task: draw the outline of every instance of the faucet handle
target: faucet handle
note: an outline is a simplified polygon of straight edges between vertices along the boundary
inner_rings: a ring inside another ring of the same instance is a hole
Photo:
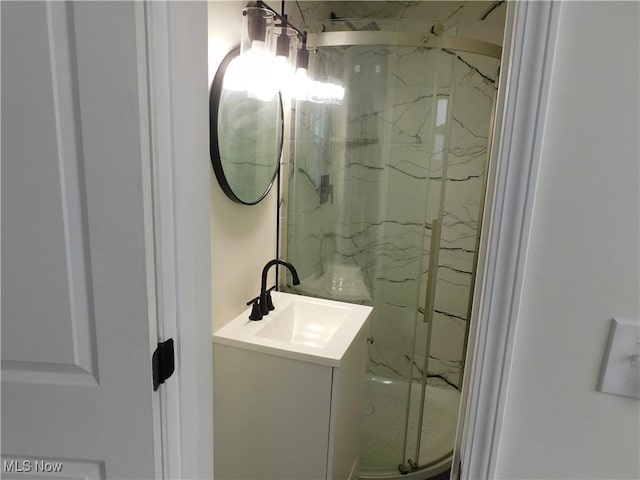
[[[252,304],[252,310],[250,316],[249,314],[249,319],[254,321],[261,320],[263,317],[260,307],[259,302],[260,297],[256,297],[248,302],[247,301],[247,306]]]
[[[252,305],[252,310],[249,319],[253,321],[261,320],[263,317],[262,313],[261,313],[258,301],[255,301]]]

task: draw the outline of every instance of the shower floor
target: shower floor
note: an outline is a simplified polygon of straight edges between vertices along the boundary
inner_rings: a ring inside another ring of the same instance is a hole
[[[408,383],[402,380],[394,380],[378,377],[368,377],[367,394],[363,422],[363,447],[361,457],[361,474],[369,476],[399,474],[398,465],[403,462],[403,452],[406,417]],[[419,460],[419,465],[428,465],[450,455],[454,445],[460,395],[458,391],[450,387],[427,385],[426,393]],[[415,454],[417,441],[421,385],[414,382],[411,389],[411,402],[407,440],[407,457],[415,461]]]

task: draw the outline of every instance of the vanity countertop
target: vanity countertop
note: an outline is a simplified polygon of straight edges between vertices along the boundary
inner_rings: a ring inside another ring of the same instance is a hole
[[[248,320],[252,308],[247,309],[213,334],[213,344],[220,344],[257,352],[334,367],[339,367],[345,353],[357,335],[365,327],[373,307],[273,291],[272,296],[275,309],[258,321]]]

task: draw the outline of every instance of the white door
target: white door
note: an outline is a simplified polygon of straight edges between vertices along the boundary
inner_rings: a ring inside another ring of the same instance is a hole
[[[157,478],[161,475],[158,448],[158,398],[152,387],[151,357],[155,326],[152,243],[150,234],[149,163],[144,131],[146,108],[141,79],[145,74],[144,36],[140,36],[143,8],[135,2],[15,2],[1,2],[1,95],[2,159],[1,199],[2,323],[1,327],[2,387],[2,470],[7,477],[24,478],[26,470],[38,478]]]

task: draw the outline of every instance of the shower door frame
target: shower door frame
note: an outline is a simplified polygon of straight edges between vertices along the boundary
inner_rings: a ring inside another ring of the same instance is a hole
[[[429,34],[414,32],[370,31],[335,31],[308,35],[308,47],[313,50],[325,47],[386,45],[402,47],[411,46],[437,50],[443,52],[455,51],[476,54],[495,59],[499,62],[504,61],[503,47],[489,42],[464,37]],[[288,161],[290,141],[286,141],[287,151],[283,151],[280,180],[280,193],[282,200],[279,204],[278,218],[283,220],[282,211],[286,212],[289,199],[288,185],[289,181]],[[281,252],[287,252],[287,221],[282,221],[283,225],[278,228],[280,237],[276,243]],[[441,465],[442,459],[435,461],[404,473],[403,475],[424,472],[428,468]],[[406,427],[403,450],[403,464],[408,460],[407,441]],[[416,453],[416,460],[419,464],[418,456],[421,440],[421,434],[417,432]],[[290,125],[285,128],[285,136],[291,138],[293,120]],[[424,405],[424,399],[426,383],[423,383],[421,404]],[[462,363],[464,366],[467,349],[465,344]],[[421,406],[419,423],[421,426],[423,413]],[[285,279],[278,277],[278,284],[284,284]],[[469,336],[469,325],[465,333],[465,341]],[[408,410],[406,420],[408,425],[409,413]],[[430,357],[427,353],[425,361]],[[426,363],[423,370],[426,372]],[[425,307],[425,316],[427,311]]]

